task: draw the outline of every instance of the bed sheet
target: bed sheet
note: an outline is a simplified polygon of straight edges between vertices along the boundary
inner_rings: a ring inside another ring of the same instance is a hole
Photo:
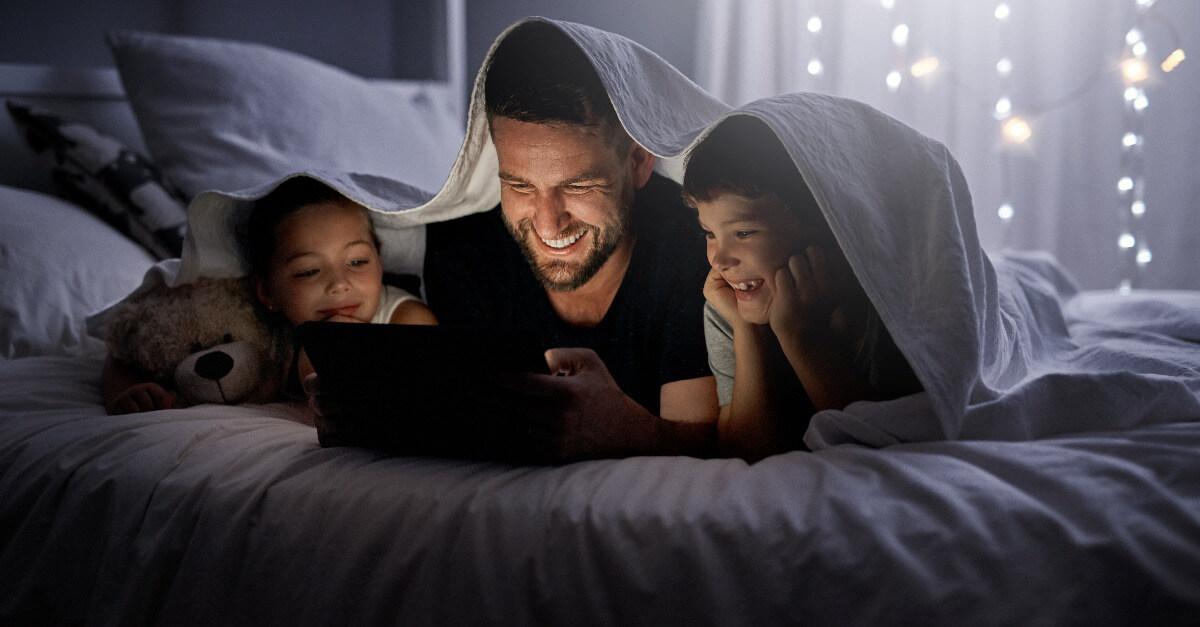
[[[1025,443],[940,442],[873,450],[855,446],[777,456],[750,466],[738,460],[644,457],[536,468],[444,459],[389,457],[363,449],[318,447],[314,430],[296,421],[303,409],[293,405],[211,406],[117,417],[104,416],[97,392],[99,361],[68,357],[29,357],[0,363],[0,622],[227,624],[437,623],[722,624],[1069,624],[1188,623],[1200,609],[1200,423],[1167,424],[1124,433],[1079,435]]]

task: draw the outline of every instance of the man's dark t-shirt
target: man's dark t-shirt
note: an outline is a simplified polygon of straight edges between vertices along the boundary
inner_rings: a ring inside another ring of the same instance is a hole
[[[710,375],[703,331],[703,282],[709,270],[694,211],[682,203],[679,186],[656,174],[636,194],[631,223],[637,238],[630,264],[619,289],[603,320],[596,327],[580,328],[562,322],[504,224],[500,208],[446,222],[429,225],[424,273],[427,302],[442,324],[528,330],[540,337],[544,347],[587,347],[596,351],[622,390],[656,416],[659,412],[660,388],[664,383]]]

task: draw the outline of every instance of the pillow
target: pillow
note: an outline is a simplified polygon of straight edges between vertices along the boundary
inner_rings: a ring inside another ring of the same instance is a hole
[[[160,259],[180,256],[186,221],[186,204],[181,194],[161,174],[154,164],[120,142],[89,125],[63,118],[45,111],[6,101],[9,113],[33,150],[51,170],[51,176],[71,199],[90,208],[115,228],[142,245]]]
[[[236,191],[271,182],[293,172],[313,170],[353,172],[385,176],[428,190],[439,190],[449,174],[465,132],[465,125],[429,86],[366,80],[307,57],[262,45],[211,39],[133,32],[110,33],[108,40],[125,90],[150,152],[172,181],[192,197],[205,190]]]
[[[81,207],[45,194],[0,185],[0,357],[11,358],[39,355],[104,355],[104,343],[86,334],[84,324],[87,315],[128,294],[141,283],[143,276],[155,260],[142,248]]]

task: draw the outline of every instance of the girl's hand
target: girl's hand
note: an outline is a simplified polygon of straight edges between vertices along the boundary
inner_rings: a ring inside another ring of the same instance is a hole
[[[703,292],[705,298],[724,319],[731,324],[735,324],[741,319],[737,307],[734,291],[727,281],[723,279],[719,271],[714,266],[706,277]]]
[[[777,270],[773,278],[775,296],[769,314],[769,323],[775,334],[793,337],[829,331],[831,315],[838,304],[837,282],[824,250],[818,245],[810,245],[801,253],[790,257],[786,266]]]
[[[174,393],[153,382],[146,382],[130,386],[111,400],[106,408],[109,415],[115,415],[144,412],[165,409],[175,409],[178,405],[177,397]]]

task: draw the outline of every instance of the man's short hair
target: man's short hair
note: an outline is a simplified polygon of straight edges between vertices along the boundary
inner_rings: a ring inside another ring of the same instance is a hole
[[[626,136],[609,99],[608,93],[590,60],[577,44],[559,29],[549,24],[534,22],[519,27],[504,38],[496,48],[486,71],[484,90],[489,125],[496,116],[534,123],[557,122],[621,132],[619,136]]]
[[[690,205],[699,201],[708,202],[726,193],[749,199],[775,197],[794,207],[815,207],[815,201],[788,151],[773,130],[761,120],[753,116],[737,115],[726,119],[708,134],[689,154],[682,186],[685,199]]]

